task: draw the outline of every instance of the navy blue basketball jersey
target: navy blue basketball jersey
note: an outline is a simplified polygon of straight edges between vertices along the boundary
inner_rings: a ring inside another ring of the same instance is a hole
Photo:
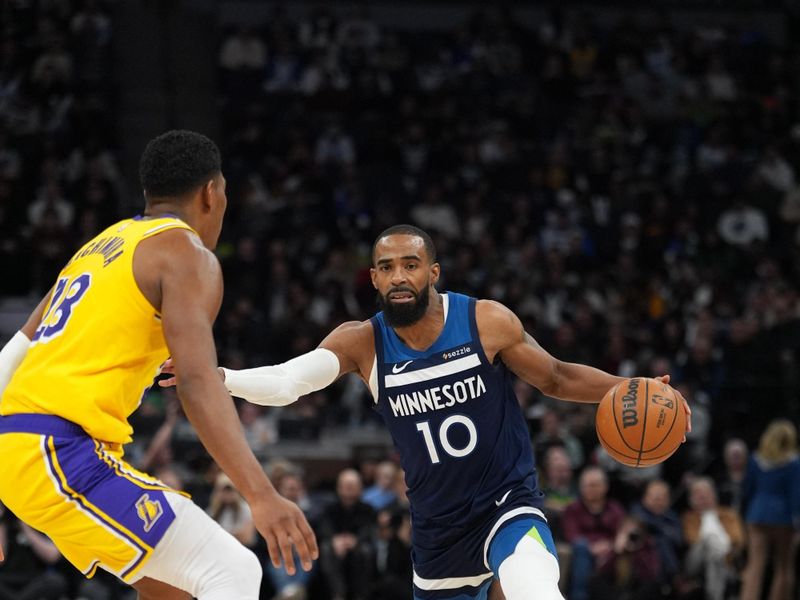
[[[514,505],[541,506],[542,494],[538,491],[532,449],[526,424],[512,387],[511,375],[502,362],[489,363],[480,342],[475,319],[476,299],[454,293],[443,293],[446,321],[440,336],[427,350],[417,351],[406,346],[378,312],[372,319],[375,338],[378,390],[377,405],[399,451],[402,466],[405,470],[413,524],[415,547],[446,543],[442,536],[453,539],[465,530]]]

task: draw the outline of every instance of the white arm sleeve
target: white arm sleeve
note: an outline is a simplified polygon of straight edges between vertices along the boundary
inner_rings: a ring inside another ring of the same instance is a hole
[[[0,397],[10,381],[14,373],[26,355],[30,344],[30,340],[22,331],[18,331],[7,343],[0,351]]]
[[[224,369],[226,386],[231,395],[243,398],[252,403],[267,406],[285,406],[294,402],[301,396],[322,389],[335,381],[339,374],[340,364],[337,355],[326,349],[319,348],[278,365],[239,370]]]

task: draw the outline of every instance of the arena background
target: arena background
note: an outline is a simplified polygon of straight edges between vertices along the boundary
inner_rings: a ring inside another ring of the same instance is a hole
[[[375,2],[363,3],[160,1],[2,0],[0,15],[0,342],[12,337],[76,247],[113,221],[141,211],[136,163],[146,141],[168,128],[190,128],[211,136],[222,149],[230,205],[218,253],[226,281],[225,302],[215,328],[220,364],[236,368],[275,363],[313,348],[335,324],[372,315],[376,301],[368,277],[371,241],[386,225],[415,223],[433,234],[442,260],[442,288],[493,298],[513,308],[544,347],[560,359],[588,363],[621,375],[669,373],[692,405],[694,430],[681,450],[659,468],[623,469],[597,449],[592,407],[556,402],[524,384],[516,386],[540,463],[552,445],[567,449],[567,483],[553,492],[553,520],[576,495],[574,480],[585,464],[600,464],[610,476],[612,497],[633,512],[647,482],[659,476],[672,484],[671,505],[678,515],[690,509],[686,488],[694,476],[710,475],[723,503],[738,509],[736,467],[725,467],[724,450],[735,437],[753,451],[768,422],[779,417],[800,421],[800,302],[800,185],[798,4],[788,1],[689,1],[558,3]],[[309,580],[280,594],[281,581],[266,572],[263,597],[332,599],[331,577],[343,577],[349,599],[411,597],[407,562],[385,560],[386,551],[408,542],[401,475],[379,462],[396,460],[364,386],[353,376],[281,410],[240,406],[249,441],[269,472],[301,501],[324,542],[338,527],[327,505],[336,502],[335,481],[342,469],[356,467],[368,487],[381,480],[368,499],[391,509],[357,525],[362,558],[317,567]],[[190,491],[202,507],[239,502],[226,492],[170,391],[153,390],[132,420],[138,436],[126,453],[132,462]],[[107,576],[85,585],[62,559],[45,560],[30,549],[12,516],[4,513],[1,526],[29,553],[22,562],[0,564],[0,599],[12,587],[48,572],[59,598],[125,598],[127,593]],[[704,597],[703,586],[683,566],[691,545],[682,541],[677,572],[658,580],[661,597]],[[247,532],[247,510],[222,507],[216,513],[265,559],[265,547]],[[593,597],[639,598],[643,588],[635,573],[612,592],[595,589]],[[742,547],[730,556],[726,598],[735,598],[745,553]]]

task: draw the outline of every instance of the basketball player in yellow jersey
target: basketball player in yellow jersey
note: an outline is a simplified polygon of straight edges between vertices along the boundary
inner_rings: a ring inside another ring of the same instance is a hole
[[[101,567],[133,585],[144,599],[256,600],[259,594],[261,568],[256,557],[188,499],[123,462],[121,447],[132,439],[128,420],[165,360],[172,355],[179,376],[178,395],[203,444],[250,504],[256,527],[265,538],[273,563],[294,574],[293,546],[307,571],[318,554],[315,537],[298,506],[279,496],[246,443],[236,411],[218,373],[212,329],[222,298],[221,268],[212,251],[218,239],[227,202],[218,148],[207,137],[189,131],[171,131],[150,141],[142,156],[140,174],[146,200],[145,215],[114,224],[78,250],[61,272],[54,286],[17,335],[0,351],[0,500],[23,521],[49,536],[67,559],[90,578]]]

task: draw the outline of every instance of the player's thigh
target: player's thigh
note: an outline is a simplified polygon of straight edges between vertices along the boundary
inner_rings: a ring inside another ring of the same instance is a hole
[[[146,577],[144,577],[132,585],[138,593],[138,600],[191,600],[191,595],[188,593],[162,582]]]
[[[27,433],[5,433],[0,436],[0,455],[16,457],[11,461],[0,461],[0,500],[22,520],[49,537],[68,561],[90,578],[100,566],[124,580],[133,580],[136,572],[147,559],[171,520],[163,495],[165,488],[154,479],[145,480],[125,473],[126,466],[104,455],[100,444],[85,436],[60,437]]]

